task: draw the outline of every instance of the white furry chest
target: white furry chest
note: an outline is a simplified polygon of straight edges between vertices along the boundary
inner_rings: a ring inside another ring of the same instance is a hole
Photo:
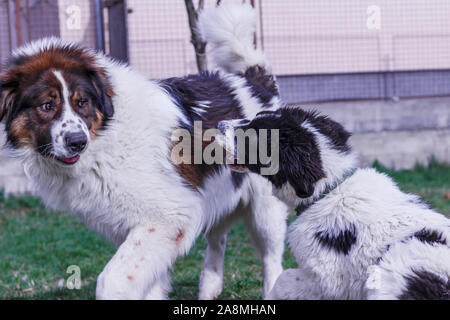
[[[107,181],[102,180],[95,171],[91,171],[77,177],[51,176],[44,177],[41,175],[39,180],[34,180],[39,194],[47,205],[52,208],[57,210],[69,212],[85,223],[88,228],[105,236],[112,242],[116,244],[121,242],[124,238],[129,229],[135,222],[132,216],[127,216],[127,212],[122,209],[127,197],[125,193],[120,196],[119,190],[115,190],[114,185]]]

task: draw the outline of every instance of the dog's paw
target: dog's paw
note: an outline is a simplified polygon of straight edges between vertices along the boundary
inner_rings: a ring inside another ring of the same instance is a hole
[[[222,291],[223,287],[223,276],[220,274],[211,270],[204,270],[201,276],[200,286],[199,299],[202,300],[214,300],[219,296]]]

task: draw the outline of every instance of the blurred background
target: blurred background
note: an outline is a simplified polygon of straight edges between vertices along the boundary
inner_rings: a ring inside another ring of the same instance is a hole
[[[286,103],[319,110],[337,120],[354,133],[351,143],[359,151],[362,165],[371,165],[377,159],[383,166],[394,169],[411,169],[418,163],[426,166],[433,157],[437,162],[450,163],[450,18],[450,0],[319,0],[246,0],[257,9],[258,22],[255,44],[264,50],[278,79],[282,97]],[[198,72],[185,0],[0,0],[0,60],[5,63],[12,50],[26,42],[48,36],[55,36],[101,50],[127,63],[153,80]],[[13,192],[30,190],[19,165],[0,150],[0,187]],[[215,6],[218,0],[204,0],[204,7]],[[199,0],[193,0],[194,8],[199,9]],[[0,144],[4,138],[1,132]]]

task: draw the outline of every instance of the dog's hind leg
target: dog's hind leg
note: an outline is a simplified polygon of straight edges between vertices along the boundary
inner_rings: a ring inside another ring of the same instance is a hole
[[[125,241],[121,244],[116,253],[106,266],[98,278],[96,294],[98,299],[144,299],[151,292],[151,288],[155,285],[162,285],[157,283],[157,281],[166,277],[174,262],[177,257],[187,252],[196,238],[195,231],[187,227],[192,225],[176,219],[172,216],[170,220],[160,218],[158,219],[153,219],[144,225],[140,225],[133,228],[129,233]]]
[[[250,201],[251,209],[244,217],[244,222],[247,229],[249,231],[256,251],[262,261],[263,266],[264,288],[264,298],[268,295],[278,277],[282,272],[282,260],[284,249],[284,243],[286,231],[286,219],[288,215],[288,208],[274,196],[272,194],[272,185],[266,179],[252,174],[251,182],[252,194]]]
[[[199,290],[199,300],[211,300],[217,298],[223,290],[223,277],[224,255],[226,247],[227,234],[230,228],[236,223],[240,216],[241,209],[239,208],[231,215],[226,217],[218,224],[208,232],[205,236],[208,245],[207,247],[205,260],[203,269],[201,274]]]
[[[199,300],[211,300],[217,298],[222,291],[223,287],[223,274],[224,254],[226,246],[227,230],[225,233],[221,230],[218,232],[208,233],[205,237],[208,243],[204,265],[200,278],[199,295]]]

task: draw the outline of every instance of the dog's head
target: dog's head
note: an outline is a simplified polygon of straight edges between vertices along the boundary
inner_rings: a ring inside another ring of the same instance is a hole
[[[9,145],[15,149],[30,149],[48,159],[66,166],[73,165],[78,162],[82,153],[88,148],[89,144],[106,125],[107,121],[112,117],[114,112],[111,99],[113,92],[104,69],[97,65],[94,54],[73,44],[65,44],[53,39],[48,39],[18,50],[13,56],[5,71],[0,76],[0,121],[4,122]]]
[[[299,203],[298,202],[313,195],[318,182],[329,175],[333,174],[334,167],[339,167],[341,159],[351,150],[347,143],[350,135],[341,125],[325,116],[321,116],[314,112],[308,112],[298,108],[285,108],[275,111],[265,111],[258,114],[252,121],[242,120],[221,121],[218,125],[218,129],[223,133],[224,138],[219,140],[233,156],[235,162],[229,167],[233,170],[241,172],[247,170],[260,174],[263,167],[271,166],[270,162],[262,162],[260,152],[261,146],[261,139],[267,139],[267,146],[276,145],[279,159],[278,172],[266,176],[276,188],[288,194],[285,198],[291,198],[289,202]],[[245,132],[250,130],[254,133],[245,142],[245,150],[239,150],[236,140],[238,128]],[[258,154],[252,158],[257,160],[251,162],[252,150]],[[265,150],[274,150],[274,147],[266,147]],[[262,129],[267,129],[263,137]],[[277,130],[279,134],[275,135],[273,129]],[[292,201],[292,197],[301,198]]]

